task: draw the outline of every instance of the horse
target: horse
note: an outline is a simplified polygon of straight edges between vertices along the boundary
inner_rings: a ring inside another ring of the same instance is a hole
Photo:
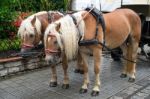
[[[129,76],[129,82],[134,82],[135,80],[136,66],[136,61],[137,51],[141,35],[141,22],[139,16],[133,11],[129,9],[118,9],[114,11],[109,13],[103,14],[99,11],[98,20],[91,12],[96,10],[91,8],[90,10],[82,11],[77,12],[71,15],[67,15],[64,17],[56,21],[48,26],[45,32],[44,39],[44,43],[46,56],[45,57],[47,61],[55,62],[58,59],[62,59],[62,64],[64,72],[64,75],[63,88],[68,88],[69,84],[69,77],[67,73],[68,63],[67,61],[70,60],[74,59],[75,57],[79,55],[80,56],[78,60],[82,61],[84,73],[84,80],[81,88],[79,92],[82,94],[87,92],[88,88],[89,80],[88,70],[87,53],[90,52],[93,54],[95,78],[95,84],[91,93],[92,96],[98,96],[99,94],[101,82],[100,84],[100,68],[102,51],[104,47],[111,49],[119,47],[122,49],[123,53],[124,60],[123,65],[124,65],[123,70],[120,76],[122,78]]]
[[[23,20],[18,30],[18,34],[21,39],[21,52],[23,53],[27,52],[36,47],[37,47],[40,42],[40,40],[43,44],[43,39],[44,33],[48,24],[53,22],[64,16],[63,14],[57,11],[42,11],[37,13],[36,13]]]
[[[44,33],[48,25],[49,24],[56,21],[57,20],[63,17],[64,15],[61,13],[57,11],[43,11],[36,13],[23,20],[18,30],[18,35],[21,39],[21,54],[23,57],[24,53],[30,52],[33,49],[37,49],[37,45],[38,47],[39,43],[42,43],[43,44],[43,41]],[[55,86],[55,84],[51,84],[51,86]],[[53,69],[51,69],[52,71],[53,73]],[[45,46],[41,46],[43,47]]]

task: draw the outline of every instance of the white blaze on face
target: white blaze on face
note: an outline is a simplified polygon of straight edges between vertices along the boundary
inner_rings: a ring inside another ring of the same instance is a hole
[[[51,38],[52,37],[48,37],[48,44],[50,42]]]
[[[53,56],[49,54],[46,54],[45,60],[48,62],[53,60]],[[51,37],[48,37],[48,42],[46,43],[49,43],[51,39]],[[48,46],[48,45],[47,44],[47,46]]]

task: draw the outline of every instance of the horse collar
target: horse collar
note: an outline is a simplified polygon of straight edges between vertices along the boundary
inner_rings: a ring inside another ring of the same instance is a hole
[[[87,8],[84,10],[89,11],[89,13],[93,15],[96,20],[97,24],[96,22],[96,29],[95,38],[91,40],[81,40],[83,41],[79,40],[79,43],[78,41],[79,46],[86,46],[90,45],[101,44],[103,46],[105,46],[105,24],[104,19],[102,14],[98,9],[94,8]],[[98,33],[98,25],[101,24],[103,31],[104,37],[103,35],[104,42],[102,43],[98,41],[96,37],[97,37]]]

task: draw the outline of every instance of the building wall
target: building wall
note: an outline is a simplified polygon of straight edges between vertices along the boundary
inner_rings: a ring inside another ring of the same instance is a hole
[[[30,70],[43,67],[48,66],[44,60],[43,58],[37,57],[35,58],[30,58],[22,59],[24,58],[16,59],[10,59],[12,60],[6,59],[9,61],[1,61],[0,64],[0,77],[6,76],[16,73],[28,70]]]
[[[85,8],[93,5],[98,9],[102,11],[108,11],[109,12],[115,10],[115,9],[120,7],[121,5],[121,0],[73,0],[72,9],[73,10],[77,11],[82,10]],[[122,3],[123,1],[123,5],[128,4],[150,4],[150,0],[123,0]]]

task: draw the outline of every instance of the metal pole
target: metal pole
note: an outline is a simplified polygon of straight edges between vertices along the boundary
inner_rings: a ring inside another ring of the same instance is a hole
[[[121,8],[122,6],[123,0],[121,0]]]
[[[101,10],[101,4],[100,0],[99,1],[100,7],[100,12]]]

